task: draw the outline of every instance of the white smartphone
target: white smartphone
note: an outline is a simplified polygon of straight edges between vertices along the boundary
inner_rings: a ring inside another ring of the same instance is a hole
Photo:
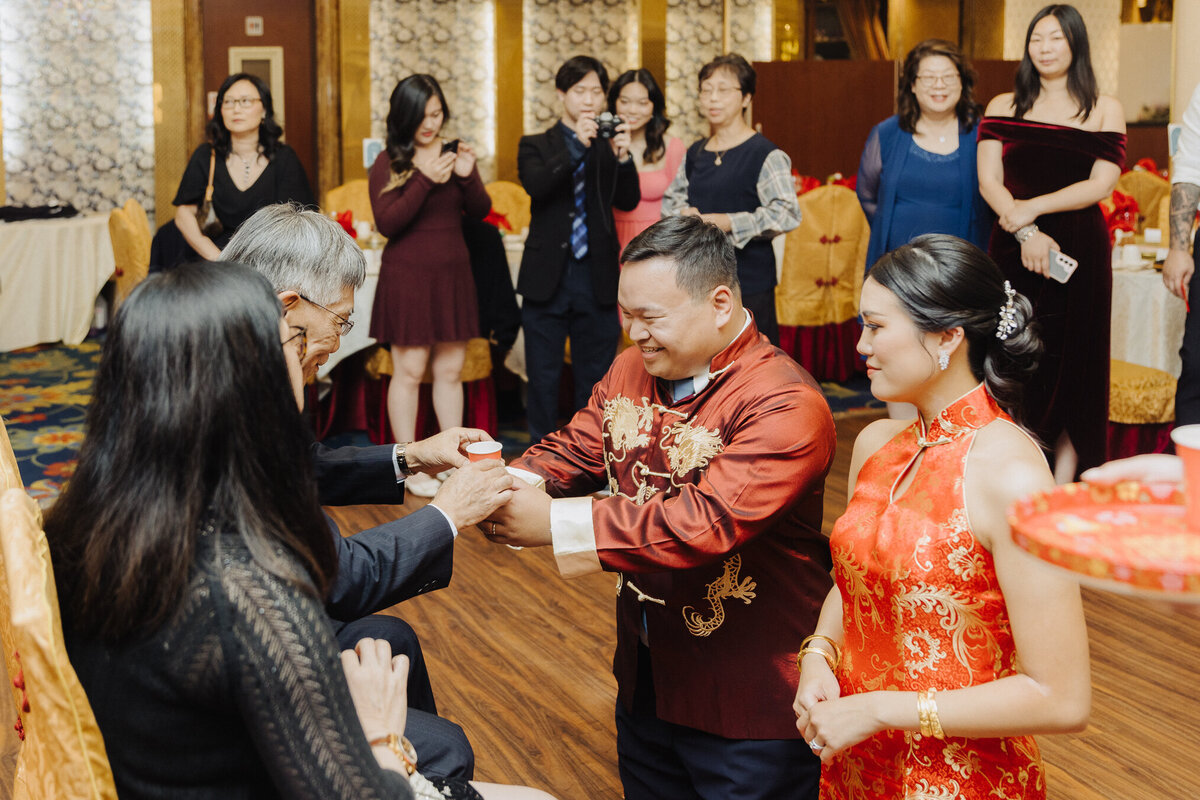
[[[1061,283],[1065,284],[1070,278],[1078,266],[1078,261],[1060,252],[1053,250],[1049,250],[1049,277]]]

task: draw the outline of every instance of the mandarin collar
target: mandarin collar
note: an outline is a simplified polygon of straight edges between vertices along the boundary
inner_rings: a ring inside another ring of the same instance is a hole
[[[926,448],[948,443],[966,434],[979,429],[1000,416],[1000,410],[983,383],[979,383],[972,389],[951,403],[940,412],[927,427],[919,412],[912,429],[919,447]]]

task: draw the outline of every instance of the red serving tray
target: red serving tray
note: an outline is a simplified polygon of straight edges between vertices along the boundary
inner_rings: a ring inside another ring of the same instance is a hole
[[[1184,498],[1178,487],[1128,482],[1107,487],[1082,483],[1068,484],[1047,492],[1036,493],[1014,505],[1009,514],[1014,540],[1021,548],[1047,562],[1076,573],[1084,583],[1103,589],[1178,599],[1200,600],[1200,532],[1186,528]]]

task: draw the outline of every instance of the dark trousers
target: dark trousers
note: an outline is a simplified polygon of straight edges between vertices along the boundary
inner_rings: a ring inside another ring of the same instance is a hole
[[[409,657],[410,667],[408,683],[408,715],[404,734],[412,742],[420,760],[420,768],[423,774],[441,777],[454,777],[469,780],[473,778],[474,762],[473,749],[460,726],[438,716],[427,669],[417,634],[405,621],[392,616],[379,614],[346,623],[334,622],[335,633],[340,649],[351,649],[363,638],[383,639],[390,643],[394,655],[403,654]]]
[[[572,367],[574,376],[574,411],[588,403],[593,386],[604,376],[615,355],[620,329],[615,305],[601,305],[594,300],[589,258],[577,262],[572,256],[567,262],[559,289],[549,301],[542,303],[525,300],[522,309],[522,321],[525,337],[526,367],[528,378],[527,417],[532,445],[558,428],[558,391],[564,357],[566,338],[570,337]]]
[[[743,295],[742,301],[745,308],[751,311],[756,325],[760,333],[766,335],[770,342],[778,347],[780,343],[780,337],[777,319],[775,299],[775,289],[773,286],[770,290],[763,292]]]
[[[821,763],[803,739],[767,740],[729,739],[692,728],[663,721],[655,716],[648,650],[639,645],[639,673],[632,712],[626,711],[618,699],[616,713],[618,763],[625,800],[818,800]]]
[[[1200,423],[1200,312],[1194,313],[1188,312],[1186,319],[1182,345],[1180,351],[1182,362],[1182,370],[1178,380],[1175,401],[1175,426]],[[1194,257],[1197,268],[1190,282],[1188,291],[1189,305],[1193,300],[1200,304],[1200,246],[1196,246]]]

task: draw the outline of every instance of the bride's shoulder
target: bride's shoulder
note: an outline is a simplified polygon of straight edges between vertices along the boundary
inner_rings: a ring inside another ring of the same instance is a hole
[[[985,116],[1012,116],[1015,110],[1014,99],[1014,95],[1011,91],[996,96],[989,102],[985,110]]]

